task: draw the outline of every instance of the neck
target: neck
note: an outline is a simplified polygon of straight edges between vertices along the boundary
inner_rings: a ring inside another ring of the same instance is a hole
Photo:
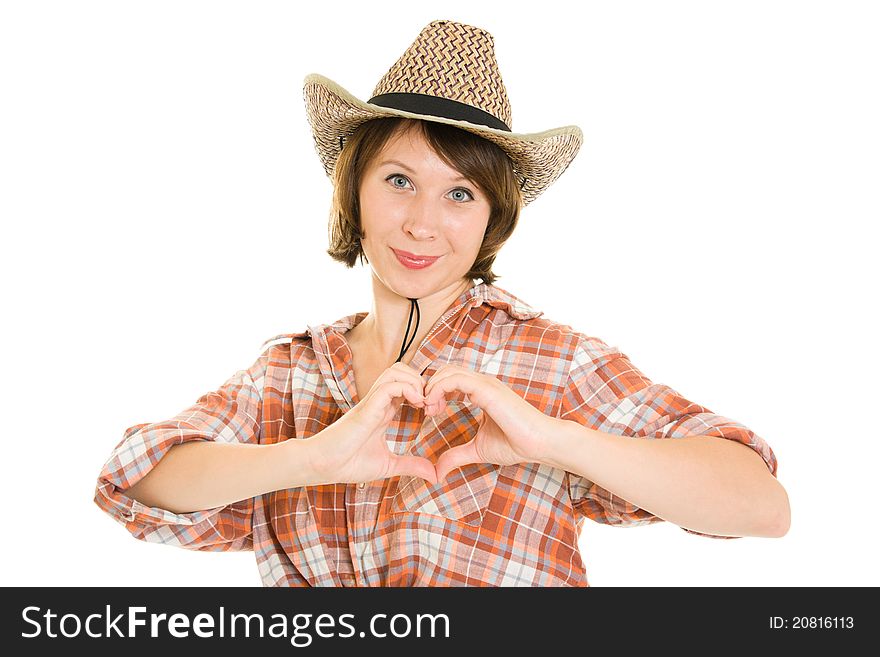
[[[391,365],[396,361],[403,345],[408,322],[412,310],[412,317],[406,343],[412,342],[401,360],[406,363],[413,357],[422,341],[443,314],[464,291],[476,285],[469,279],[457,282],[418,299],[418,312],[414,310],[410,299],[387,288],[383,283],[373,276],[373,304],[370,312],[350,333],[349,339],[356,339],[359,344],[368,346],[373,358]],[[417,317],[419,321],[418,331],[413,335]]]

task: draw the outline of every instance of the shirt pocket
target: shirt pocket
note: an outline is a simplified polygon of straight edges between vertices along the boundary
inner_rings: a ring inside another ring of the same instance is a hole
[[[484,463],[463,465],[449,473],[445,481],[434,485],[419,477],[401,476],[390,505],[390,513],[395,514],[409,513],[430,515],[474,525],[481,524],[497,483],[500,466]],[[427,458],[434,464],[441,454],[449,448],[467,443],[475,436],[480,424],[482,410],[468,402],[448,400],[444,411],[437,415],[425,418],[408,453]]]

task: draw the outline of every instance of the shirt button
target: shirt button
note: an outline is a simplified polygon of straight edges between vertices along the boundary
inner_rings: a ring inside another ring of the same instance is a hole
[[[364,483],[366,482],[361,482],[358,484],[358,488],[360,489],[364,489],[366,484]]]

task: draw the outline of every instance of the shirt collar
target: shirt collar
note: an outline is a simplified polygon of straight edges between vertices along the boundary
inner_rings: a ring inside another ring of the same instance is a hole
[[[454,308],[466,303],[471,308],[483,304],[487,304],[503,311],[513,318],[520,320],[527,320],[542,316],[544,312],[536,310],[522,300],[500,287],[484,283],[480,283],[466,290],[451,304],[449,308]],[[322,325],[308,328],[312,330],[334,330],[343,333],[349,330],[363,319],[367,312],[358,312],[344,317],[329,325]]]
[[[511,317],[520,320],[528,320],[542,316],[543,312],[535,309],[525,302],[507,291],[497,286],[484,283],[481,283],[466,292],[480,301],[505,312]]]
[[[486,304],[504,312],[513,319],[524,321],[542,316],[543,312],[537,310],[519,298],[504,289],[494,285],[482,282],[466,290],[450,305],[451,309],[466,303],[471,308]],[[306,331],[284,335],[294,338],[306,338],[320,334],[324,335],[330,330],[340,333],[345,333],[362,320],[368,313],[364,311],[345,316],[330,324],[322,324],[308,327]]]

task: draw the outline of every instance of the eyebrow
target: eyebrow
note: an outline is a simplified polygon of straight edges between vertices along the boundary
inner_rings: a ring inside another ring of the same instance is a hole
[[[384,160],[377,165],[380,167],[388,165],[393,165],[401,168],[412,174],[418,173],[413,169],[405,164],[399,161],[395,160]],[[460,182],[458,181],[470,182],[473,184],[468,178],[463,175],[452,179],[453,182]]]

